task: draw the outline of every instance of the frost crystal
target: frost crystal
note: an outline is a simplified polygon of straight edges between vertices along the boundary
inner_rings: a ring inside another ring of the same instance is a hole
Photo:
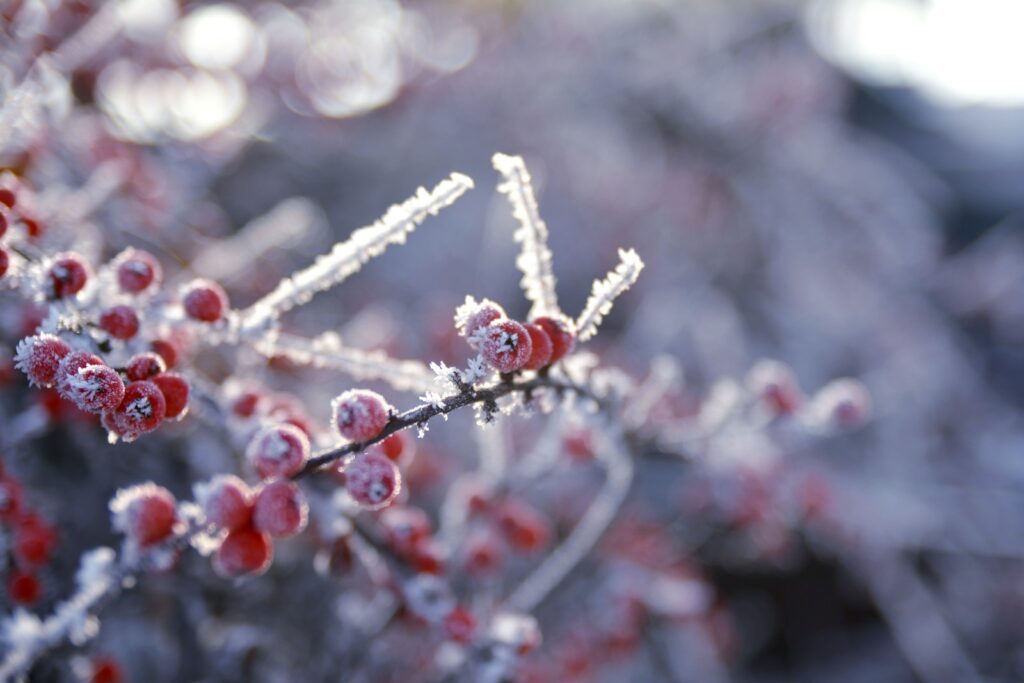
[[[625,250],[619,249],[620,264],[602,280],[595,280],[590,297],[576,322],[577,333],[579,341],[585,341],[594,336],[603,318],[611,310],[614,300],[635,283],[644,266],[643,262],[633,249]]]
[[[259,330],[285,312],[309,300],[314,294],[338,284],[359,270],[366,262],[383,253],[389,245],[403,243],[408,235],[429,215],[435,215],[473,187],[473,181],[465,175],[453,173],[450,178],[441,182],[431,192],[421,187],[414,196],[402,203],[389,208],[382,218],[371,225],[355,230],[346,241],[337,243],[330,252],[321,256],[310,266],[281,281],[274,290],[254,304],[243,313],[243,327],[250,330]]]
[[[520,252],[515,263],[523,273],[521,285],[527,298],[533,304],[529,317],[561,315],[555,290],[555,278],[553,272],[552,254],[548,246],[548,228],[540,217],[529,174],[522,157],[499,154],[495,154],[492,160],[494,167],[504,177],[497,189],[507,197],[512,207],[513,215],[519,222],[520,226],[513,236],[520,245]]]

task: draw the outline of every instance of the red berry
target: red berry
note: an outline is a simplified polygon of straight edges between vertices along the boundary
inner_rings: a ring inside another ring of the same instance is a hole
[[[43,234],[45,227],[38,219],[30,215],[23,210],[20,214],[20,219],[31,241],[38,238]]]
[[[532,351],[532,344],[529,333],[523,325],[515,321],[509,320],[499,320],[491,323],[478,333],[480,354],[487,363],[502,373],[512,372],[523,368],[530,358]]]
[[[509,500],[502,505],[499,512],[498,519],[501,530],[510,544],[515,548],[523,552],[532,553],[538,551],[548,545],[552,533],[548,523],[535,509],[524,502],[516,500]]]
[[[387,457],[391,460],[401,465],[406,465],[411,461],[415,453],[415,443],[408,437],[406,431],[394,433],[383,440],[379,443],[379,450]]]
[[[195,485],[196,500],[203,509],[207,520],[219,528],[231,531],[237,530],[250,524],[253,510],[253,494],[246,483],[235,475],[217,475],[208,482]]]
[[[201,322],[212,323],[221,319],[229,304],[227,295],[219,284],[205,279],[197,279],[186,285],[183,297],[183,306],[188,317]]]
[[[104,657],[93,661],[89,681],[89,683],[122,683],[124,677],[121,669],[117,662],[112,659]]]
[[[150,346],[151,350],[159,355],[163,360],[167,369],[172,368],[176,365],[178,357],[178,350],[176,346],[167,340],[160,339],[156,339],[151,342]]]
[[[100,357],[86,351],[72,351],[63,358],[58,366],[54,382],[58,391],[63,396],[70,399],[74,387],[71,380],[76,377],[80,370],[91,365],[106,365]]]
[[[117,280],[120,287],[124,292],[135,294],[142,292],[155,282],[159,282],[161,278],[161,268],[156,258],[151,254],[145,251],[128,248],[115,258]]]
[[[233,397],[231,404],[231,412],[237,416],[243,418],[249,418],[253,416],[265,398],[264,393],[257,389],[245,389]]]
[[[456,310],[455,317],[455,322],[458,332],[469,339],[471,345],[475,346],[478,333],[492,322],[506,318],[505,310],[496,303],[487,299],[477,302],[471,297],[467,296],[465,303]]]
[[[175,498],[168,490],[151,483],[147,483],[118,491],[110,505],[115,528],[128,536],[131,541],[141,547],[150,546],[166,539],[171,535],[177,518]]]
[[[3,278],[6,274],[8,272],[10,261],[9,255],[5,249],[0,248],[0,278]]]
[[[29,605],[36,603],[40,598],[42,594],[42,586],[39,580],[34,575],[17,570],[12,572],[8,580],[8,593],[12,601],[18,604]]]
[[[156,385],[148,381],[136,381],[125,387],[125,396],[121,403],[113,412],[104,414],[112,417],[106,426],[113,427],[112,431],[127,442],[133,441],[142,434],[153,431],[163,422],[166,412],[166,404],[162,394]]]
[[[16,194],[13,187],[5,186],[0,187],[0,203],[7,207],[8,209],[12,209],[16,204]]]
[[[27,567],[44,565],[48,563],[57,544],[57,537],[56,530],[37,517],[33,515],[21,520],[14,532],[14,554],[20,564]]]
[[[555,363],[571,351],[575,344],[575,333],[573,324],[569,319],[543,316],[531,321],[546,332],[552,343],[552,354],[549,363]]]
[[[12,479],[4,479],[0,481],[0,520],[7,521],[15,519],[21,511],[23,494],[21,485],[16,481]]]
[[[290,424],[281,424],[262,429],[252,438],[246,450],[246,457],[261,478],[288,477],[294,475],[302,468],[310,453],[310,441],[302,430]]]
[[[50,387],[55,382],[59,366],[63,358],[69,354],[71,350],[67,344],[58,337],[44,333],[23,339],[18,343],[15,356],[15,367],[25,373],[31,385],[39,387]]]
[[[304,495],[296,484],[287,480],[275,480],[262,487],[256,494],[253,515],[253,527],[274,537],[287,537],[299,533],[306,525],[308,510]]]
[[[1,206],[0,207],[0,238],[2,238],[6,232],[9,226],[8,211]]]
[[[57,256],[49,269],[48,274],[53,298],[58,299],[66,298],[75,295],[83,289],[89,278],[90,272],[82,257],[73,253],[65,253]]]
[[[453,641],[462,644],[469,644],[473,640],[476,633],[477,625],[477,621],[471,612],[463,607],[456,607],[443,619],[443,625],[446,636]]]
[[[125,385],[119,374],[111,368],[102,364],[88,364],[76,372],[67,374],[61,384],[60,392],[63,397],[71,401],[81,410],[92,413],[98,413],[115,410],[121,403],[125,396]]]
[[[524,324],[523,326],[527,331],[531,340],[532,350],[529,358],[524,368],[530,370],[538,370],[546,366],[550,363],[553,350],[553,345],[551,339],[540,325],[532,324]]]
[[[273,558],[273,546],[269,536],[250,527],[245,527],[229,533],[218,549],[214,557],[214,568],[221,574],[227,577],[236,577],[248,574],[261,574],[269,568]]]
[[[190,394],[190,387],[188,381],[178,373],[166,372],[154,377],[151,381],[158,387],[164,398],[166,406],[165,413],[165,419],[171,419],[183,417],[187,408]]]
[[[396,552],[406,556],[411,555],[416,547],[431,537],[432,530],[430,520],[424,511],[419,508],[403,506],[394,506],[382,511],[380,521],[386,531],[389,543]]]
[[[332,403],[332,409],[336,427],[343,437],[352,441],[365,441],[377,437],[389,421],[392,408],[381,395],[369,390],[349,390],[336,397]]]
[[[148,380],[162,373],[166,372],[167,366],[163,359],[159,354],[151,352],[144,352],[133,356],[128,361],[125,368],[125,373],[130,381],[141,381]]]
[[[504,561],[502,550],[495,538],[489,533],[475,532],[469,536],[462,550],[462,564],[467,573],[474,576],[482,576],[493,575],[503,565]]]
[[[124,305],[117,305],[106,310],[100,315],[99,326],[115,339],[124,340],[133,338],[139,332],[140,322],[137,314],[132,307]]]
[[[391,503],[401,490],[401,474],[396,465],[385,457],[374,453],[368,452],[356,457],[345,469],[345,483],[347,491],[357,503],[368,509],[374,510],[382,508]]]

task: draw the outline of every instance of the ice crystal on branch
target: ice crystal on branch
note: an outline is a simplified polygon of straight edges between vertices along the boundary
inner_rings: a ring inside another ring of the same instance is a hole
[[[644,267],[644,263],[633,249],[625,250],[619,249],[620,264],[602,280],[595,280],[590,297],[576,322],[577,336],[580,341],[585,341],[595,335],[602,320],[609,313],[616,298],[633,285]]]
[[[423,220],[450,205],[473,186],[472,178],[454,172],[450,178],[441,182],[431,192],[421,187],[414,196],[402,203],[390,207],[383,216],[374,223],[354,231],[348,240],[337,243],[330,252],[321,256],[310,266],[281,281],[274,290],[254,304],[243,313],[243,327],[252,330],[259,330],[282,314],[311,299],[313,295],[338,284],[357,271],[367,262],[383,253],[389,245],[404,243],[407,237]]]
[[[507,197],[512,207],[514,217],[519,221],[520,226],[513,237],[520,245],[520,251],[515,264],[523,273],[521,285],[527,298],[533,303],[529,316],[533,317],[560,314],[555,288],[556,281],[553,272],[552,254],[548,246],[548,228],[540,216],[529,173],[522,158],[498,153],[492,159],[495,169],[504,177],[497,189]]]

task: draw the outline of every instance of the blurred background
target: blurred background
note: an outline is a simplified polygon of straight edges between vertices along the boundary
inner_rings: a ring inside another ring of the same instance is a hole
[[[858,376],[871,390],[875,416],[870,426],[842,437],[779,444],[743,439],[708,448],[707,460],[681,474],[658,463],[642,474],[619,534],[672,546],[668,567],[696,566],[717,597],[707,628],[716,665],[695,665],[690,641],[672,629],[604,668],[540,675],[536,680],[661,681],[1012,681],[1024,679],[1024,419],[1024,40],[1024,4],[1013,0],[470,0],[458,1],[326,0],[295,3],[5,0],[4,84],[15,84],[40,52],[57,44],[55,63],[69,66],[70,90],[54,90],[48,116],[61,116],[61,163],[36,164],[35,177],[85,180],[111,148],[134,165],[129,194],[100,208],[97,228],[226,282],[235,305],[251,303],[288,273],[413,191],[458,170],[476,179],[476,189],[335,292],[290,315],[285,324],[308,335],[335,329],[351,346],[386,349],[396,356],[464,364],[466,352],[451,326],[451,313],[467,294],[499,300],[512,316],[524,316],[510,217],[489,160],[495,151],[525,156],[551,236],[560,298],[567,312],[581,309],[593,280],[615,265],[616,247],[634,247],[648,264],[639,283],[617,305],[591,347],[605,362],[641,379],[660,356],[679,364],[679,405],[697,407],[720,377],[742,378],[761,357],[789,364],[803,387],[817,388],[836,376]],[[127,665],[136,680],[232,680],[263,680],[243,663],[268,643],[251,616],[274,597],[269,586],[248,591],[248,605],[211,608],[223,623],[247,624],[190,662],[183,654],[204,648],[174,630],[195,606],[168,609],[153,634],[129,633],[133,619],[183,588],[169,582],[113,605],[99,644],[138,650]],[[147,478],[187,481],[179,466],[94,446],[109,478],[95,491],[60,497],[91,436],[56,434],[42,447],[51,469],[24,469],[59,519],[68,500],[100,511],[114,486]],[[410,481],[413,499],[433,510],[453,476],[472,458],[464,443],[471,419],[463,416],[431,431]],[[293,196],[314,216],[254,263],[198,258],[209,248]],[[604,618],[581,577],[544,608],[545,661],[562,660],[580,617]],[[298,386],[314,417],[326,423],[328,401],[347,381],[283,364],[259,370],[273,386]],[[808,471],[828,481],[829,513],[821,527],[793,521],[792,504],[806,499]],[[282,653],[258,655],[280,666],[267,680],[339,680],[315,669],[295,679],[296,663],[317,660],[293,641]],[[179,440],[147,447],[178,454],[198,472],[219,470],[201,454],[206,442],[183,425]],[[754,523],[737,529],[712,510],[722,494],[735,506],[768,496]],[[105,539],[99,522],[65,520],[70,549]],[[568,474],[537,489],[540,501],[565,496]],[[432,680],[428,675],[370,673],[357,680]],[[32,121],[21,121],[19,155],[33,148]],[[393,398],[401,410],[418,403],[413,395]]]

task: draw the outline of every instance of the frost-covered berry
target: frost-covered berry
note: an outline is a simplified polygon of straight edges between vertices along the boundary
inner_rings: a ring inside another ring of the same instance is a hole
[[[99,326],[113,338],[121,340],[131,339],[138,333],[140,325],[139,317],[132,307],[124,305],[118,305],[107,309],[100,315]]]
[[[566,318],[542,316],[535,319],[531,322],[542,328],[548,335],[552,343],[552,354],[549,363],[555,363],[566,355],[571,352],[575,344],[575,331],[573,322]]]
[[[524,366],[525,369],[532,370],[538,370],[546,366],[550,363],[553,352],[553,345],[551,339],[541,326],[531,323],[522,325],[527,331],[529,335],[532,347],[531,353],[527,362]]]
[[[56,373],[54,382],[59,393],[70,400],[74,389],[71,382],[72,378],[75,378],[80,370],[91,365],[106,365],[100,357],[85,351],[72,351],[61,360]]]
[[[253,528],[276,537],[287,537],[297,534],[305,527],[308,514],[308,506],[300,489],[295,483],[287,480],[275,480],[263,486],[256,494],[253,513]]]
[[[186,285],[182,299],[185,312],[188,317],[201,322],[210,323],[216,322],[221,319],[229,304],[227,295],[221,286],[213,281],[202,279],[197,279]]]
[[[88,364],[72,374],[68,374],[61,385],[61,395],[71,401],[81,410],[92,413],[100,413],[116,409],[125,397],[125,385],[119,374],[113,368],[100,364]]]
[[[155,339],[150,344],[151,351],[159,355],[163,360],[167,369],[172,368],[176,365],[178,357],[178,349],[172,342],[162,339]]]
[[[153,377],[151,381],[158,387],[165,400],[165,419],[172,419],[183,417],[187,409],[190,391],[189,382],[178,373],[166,372]]]
[[[790,414],[796,411],[802,402],[802,394],[792,370],[782,363],[769,360],[764,360],[757,363],[749,373],[747,384],[751,392],[763,402],[773,414]]]
[[[248,526],[231,532],[227,535],[215,554],[213,562],[214,567],[221,575],[232,578],[241,576],[263,574],[269,567],[273,558],[273,546],[269,536]]]
[[[465,303],[458,307],[455,314],[455,323],[459,334],[469,339],[473,346],[479,332],[488,325],[493,322],[507,317],[503,307],[488,299],[477,302],[471,297],[467,295]]]
[[[365,441],[377,437],[387,424],[393,409],[380,394],[367,390],[349,390],[336,397],[332,403],[332,410],[336,427],[343,437],[352,441]]]
[[[7,584],[8,594],[13,603],[24,605],[30,605],[36,603],[42,595],[42,584],[36,576],[30,573],[18,570],[11,572]]]
[[[126,441],[130,442],[143,434],[155,430],[165,418],[166,410],[166,403],[162,393],[156,385],[148,381],[137,381],[126,385],[124,398],[121,403],[113,412],[105,414],[113,417],[107,425],[113,427],[112,431]]]
[[[506,539],[512,547],[523,552],[530,553],[536,552],[547,546],[551,538],[552,533],[548,522],[536,509],[522,501],[516,500],[508,500],[501,507],[498,514],[498,520],[500,528]]]
[[[515,321],[509,320],[499,320],[491,323],[478,333],[480,354],[485,361],[501,373],[513,372],[524,367],[528,361],[532,352],[532,345],[529,333],[523,325]]]
[[[138,294],[161,280],[161,268],[156,258],[151,254],[145,251],[129,248],[120,253],[115,259],[117,281],[122,291],[132,294]]]
[[[8,252],[4,249],[0,247],[0,278],[3,278],[9,270],[10,260]]]
[[[213,477],[210,481],[196,484],[194,488],[197,503],[202,507],[207,520],[220,529],[232,531],[249,525],[252,519],[253,505],[253,493],[247,484],[236,476],[224,474]]]
[[[455,608],[444,617],[443,626],[446,636],[453,641],[462,644],[468,644],[472,642],[475,636],[477,628],[477,620],[469,610],[461,606]]]
[[[172,535],[177,518],[175,497],[168,490],[151,483],[147,483],[120,490],[110,504],[114,528],[123,533],[135,544],[144,548],[160,542]]]
[[[167,370],[166,364],[160,355],[152,352],[145,352],[134,355],[126,362],[125,373],[130,381],[140,381],[149,380]]]
[[[71,349],[64,341],[53,335],[44,333],[34,336],[25,338],[18,343],[14,359],[16,367],[26,375],[31,385],[39,387],[48,387],[53,385],[56,380],[58,368],[62,360],[70,353]]]
[[[75,295],[84,288],[90,276],[90,271],[84,260],[80,255],[72,253],[66,253],[57,256],[49,269],[47,274],[51,290],[52,297],[58,299],[66,298]]]
[[[391,503],[401,490],[401,473],[395,464],[384,456],[369,452],[356,457],[354,461],[346,466],[344,473],[346,490],[357,503],[370,510],[380,509]]]
[[[852,428],[863,424],[870,416],[872,408],[871,397],[865,386],[857,380],[848,378],[834,380],[819,390],[813,399],[815,413],[832,425],[844,428]]]
[[[302,430],[290,424],[279,424],[262,429],[251,440],[246,449],[246,458],[261,478],[288,477],[297,473],[303,466],[310,453],[310,441]]]

